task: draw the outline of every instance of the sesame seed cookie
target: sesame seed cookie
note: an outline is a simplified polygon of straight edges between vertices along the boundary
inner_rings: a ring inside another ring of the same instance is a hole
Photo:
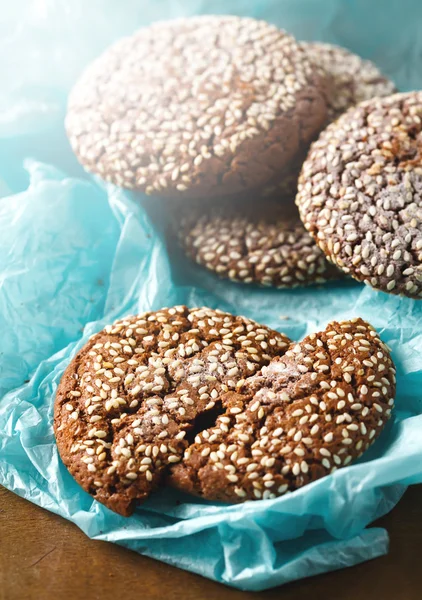
[[[290,341],[283,335],[247,319],[207,308],[189,309],[181,305],[117,321],[92,337],[68,366],[58,387],[55,404],[54,428],[59,451],[63,462],[80,485],[97,500],[122,515],[131,515],[137,501],[146,499],[152,490],[159,485],[164,471],[180,460],[189,442],[190,431],[203,419],[212,419],[220,395],[234,389],[246,377],[255,373],[275,356],[286,350]]]
[[[375,97],[384,97],[392,94],[397,91],[393,82],[383,75],[372,61],[363,59],[359,56],[340,46],[319,42],[304,42],[300,44],[313,63],[324,70],[331,79],[332,84],[329,89],[328,100],[328,115],[329,121],[335,120],[350,107]]]
[[[291,36],[264,21],[232,16],[203,16],[156,23],[115,44],[87,68],[70,95],[66,124],[70,142],[78,158],[85,168],[122,187],[167,197],[209,197],[237,193],[265,184],[290,160],[300,146],[310,142],[326,121],[327,110],[325,77],[313,67],[306,54]]]
[[[236,391],[222,395],[222,405],[226,411],[216,419],[216,425],[201,432],[195,438],[195,442],[185,450],[182,461],[172,467],[171,483],[175,486],[211,500],[239,501],[272,498],[301,487],[347,465],[362,454],[379,435],[390,416],[394,402],[395,388],[395,370],[387,348],[370,325],[361,319],[330,323],[323,332],[309,335],[300,343],[291,345],[285,355],[276,357],[256,375],[249,378]]]
[[[383,98],[375,98],[352,108],[324,131],[313,145],[302,169],[296,201],[305,226],[329,259],[346,273],[376,289],[420,299],[422,291],[422,92],[410,92]]]
[[[221,277],[244,283],[253,283],[281,288],[287,288],[324,282],[328,280],[342,277],[342,272],[326,260],[325,256],[308,233],[300,220],[297,209],[292,200],[283,202],[274,199],[258,200],[254,196],[248,202],[241,199],[187,211],[179,230],[179,240],[187,255],[199,264],[216,273]]]

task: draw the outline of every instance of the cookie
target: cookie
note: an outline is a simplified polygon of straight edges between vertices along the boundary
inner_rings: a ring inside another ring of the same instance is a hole
[[[349,108],[361,102],[376,97],[382,97],[390,95],[397,91],[393,82],[383,75],[372,61],[366,60],[342,47],[335,45],[318,42],[303,42],[301,45],[313,63],[323,69],[332,82],[328,96],[328,117],[331,122],[336,119]]]
[[[173,466],[170,481],[174,486],[211,500],[238,501],[273,498],[301,487],[347,465],[362,454],[379,435],[391,414],[395,392],[395,371],[387,348],[370,325],[360,318],[351,321],[333,322],[322,332],[310,335],[298,344],[292,344],[284,356],[276,357],[256,375],[249,378],[235,391],[222,395],[222,405],[225,410],[217,419],[215,425],[197,434],[193,444],[186,449],[182,461]]]
[[[263,185],[274,177],[302,145],[310,142],[326,121],[326,82],[324,76],[317,72],[300,46],[290,35],[263,21],[232,16],[204,16],[156,23],[115,44],[87,68],[70,95],[66,126],[71,145],[78,158],[86,169],[120,186],[167,197],[212,197],[240,192]]]
[[[316,242],[331,261],[351,276],[377,289],[420,299],[422,291],[422,92],[410,92],[383,98],[376,98],[352,108],[324,131],[313,145],[301,172],[297,202],[302,220]]]
[[[182,305],[120,320],[94,335],[70,363],[63,376],[56,393],[54,424],[56,439],[62,460],[79,484],[97,500],[122,515],[130,515],[137,501],[146,499],[152,490],[160,484],[164,471],[181,459],[195,428],[209,421],[214,422],[222,393],[235,389],[244,378],[254,373],[287,348],[289,341],[285,336],[245,318],[210,309],[188,309]]]
[[[235,201],[227,201],[217,206],[196,207],[187,211],[179,230],[179,240],[187,255],[199,264],[216,273],[221,277],[244,283],[256,283],[260,285],[287,288],[325,282],[342,276],[342,272],[330,264],[301,223],[297,209],[292,200],[281,202],[277,200],[251,197],[248,203],[242,199]]]

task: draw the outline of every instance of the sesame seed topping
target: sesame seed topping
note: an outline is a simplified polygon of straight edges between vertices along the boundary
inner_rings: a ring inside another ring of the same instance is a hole
[[[310,335],[300,344],[286,344],[283,352],[277,343],[270,345],[270,339],[288,340],[245,319],[206,309],[184,309],[176,314],[179,325],[172,324],[168,309],[138,317],[125,318],[116,333],[99,333],[90,344],[102,343],[100,365],[110,362],[111,340],[133,339],[137,348],[142,344],[136,331],[139,319],[151,324],[151,329],[162,328],[162,333],[184,332],[165,349],[158,347],[159,337],[155,332],[150,348],[138,365],[119,363],[123,373],[104,401],[100,396],[95,403],[82,376],[73,385],[82,394],[73,398],[70,410],[64,398],[63,414],[77,413],[76,424],[95,419],[84,437],[77,436],[72,440],[73,456],[80,455],[95,469],[95,478],[106,495],[110,484],[102,475],[121,477],[124,485],[142,478],[142,485],[159,481],[166,469],[174,479],[182,472],[194,471],[192,478],[199,494],[209,468],[223,476],[215,480],[215,494],[226,499],[261,499],[265,493],[282,494],[319,476],[314,464],[319,464],[327,471],[349,464],[365,447],[379,432],[389,416],[395,392],[391,359],[384,345],[363,320],[329,324],[325,332]],[[208,411],[214,423],[196,434],[193,443],[189,435],[198,415]],[[129,396],[135,385],[140,385],[136,407],[118,404],[118,394]],[[256,347],[258,360],[250,373],[246,352],[240,351],[243,341],[251,341],[245,348]],[[322,347],[329,371],[318,374],[317,382],[308,375],[316,372]],[[343,376],[353,355],[354,383],[345,383]],[[233,395],[228,384],[233,378],[244,380]],[[88,362],[79,366],[79,376],[84,369],[92,377],[94,365]],[[312,360],[306,373],[295,367],[307,358]],[[206,381],[210,365],[217,365],[213,382]],[[372,365],[384,364],[382,371],[364,365],[363,360],[370,360]],[[182,355],[180,349],[193,348],[192,338],[199,349]],[[200,382],[188,382],[192,366]],[[123,381],[131,374],[135,375],[123,392]],[[110,381],[104,371],[94,378]],[[227,373],[236,366],[240,369],[237,376]],[[154,391],[158,378],[162,378],[160,391]],[[227,344],[223,336],[229,336],[233,344]],[[264,340],[268,348],[259,350]],[[363,403],[354,402],[359,395]],[[324,342],[329,338],[331,349]],[[106,403],[112,403],[107,413]]]
[[[297,201],[305,226],[321,248],[333,262],[364,283],[388,292],[418,298],[422,290],[417,269],[420,262],[420,216],[418,211],[422,201],[413,159],[419,155],[418,136],[422,129],[421,92],[409,92],[385,97],[376,97],[350,109],[320,135],[303,166]],[[338,246],[335,253],[333,244],[337,238],[351,243]],[[331,168],[333,164],[337,165],[335,177]],[[364,344],[358,347],[363,353]]]
[[[283,119],[283,128],[287,140],[299,135],[301,143],[307,144],[324,123],[324,86],[326,75],[313,67],[307,55],[289,35],[268,23],[249,18],[208,15],[155,23],[116,43],[89,66],[71,93],[66,125],[71,144],[80,161],[87,169],[116,184],[131,189],[141,189],[147,194],[178,196],[213,196],[222,192],[233,193],[244,191],[243,176],[231,177],[230,185],[226,184],[227,167],[240,152],[248,152],[277,125],[286,113],[294,117],[300,100],[304,95],[313,108],[305,132],[298,125],[299,118]],[[255,181],[248,187],[257,187],[272,178],[268,168],[256,170]],[[294,144],[282,144],[278,163],[290,161],[295,151]],[[211,163],[214,177],[209,177]]]

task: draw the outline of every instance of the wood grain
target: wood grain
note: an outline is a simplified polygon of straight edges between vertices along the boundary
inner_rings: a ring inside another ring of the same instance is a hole
[[[422,596],[422,568],[419,563],[422,552],[422,486],[415,486],[408,491],[397,508],[378,523],[388,529],[391,539],[390,555],[355,567],[305,580],[261,593],[240,592],[136,554],[112,544],[90,540],[74,525],[31,504],[0,487],[0,600],[52,600],[58,598],[74,600],[115,600],[120,598],[146,600],[215,600],[223,598],[230,600],[274,600],[279,597],[285,600],[379,600],[419,600]]]

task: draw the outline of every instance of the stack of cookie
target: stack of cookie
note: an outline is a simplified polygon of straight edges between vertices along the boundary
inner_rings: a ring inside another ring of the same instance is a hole
[[[394,94],[394,85],[372,64],[341,48],[319,43],[301,43],[268,23],[247,18],[208,16],[155,24],[116,44],[88,67],[71,94],[66,124],[71,144],[82,164],[90,171],[120,186],[166,199],[174,205],[180,241],[189,256],[223,278],[284,288],[321,282],[347,274],[378,289],[417,298],[422,295],[422,132],[422,92]],[[360,319],[332,323],[298,343],[251,320],[207,308],[194,309],[178,306],[119,320],[92,337],[67,368],[59,386],[55,406],[55,432],[62,460],[83,488],[111,509],[129,516],[137,501],[146,499],[155,488],[167,484],[211,500],[238,501],[276,498],[349,464],[374,442],[391,414],[395,391],[395,370],[388,350],[368,323]]]
[[[375,288],[416,298],[422,294],[421,165],[422,93],[395,94],[394,84],[382,75],[375,66],[342,48],[320,43],[299,43],[290,35],[265,22],[231,16],[206,16],[157,23],[114,45],[89,66],[71,93],[66,124],[71,144],[83,166],[116,185],[166,199],[176,208],[174,219],[183,248],[190,257],[219,276],[246,283],[283,287],[320,283],[346,274]]]

